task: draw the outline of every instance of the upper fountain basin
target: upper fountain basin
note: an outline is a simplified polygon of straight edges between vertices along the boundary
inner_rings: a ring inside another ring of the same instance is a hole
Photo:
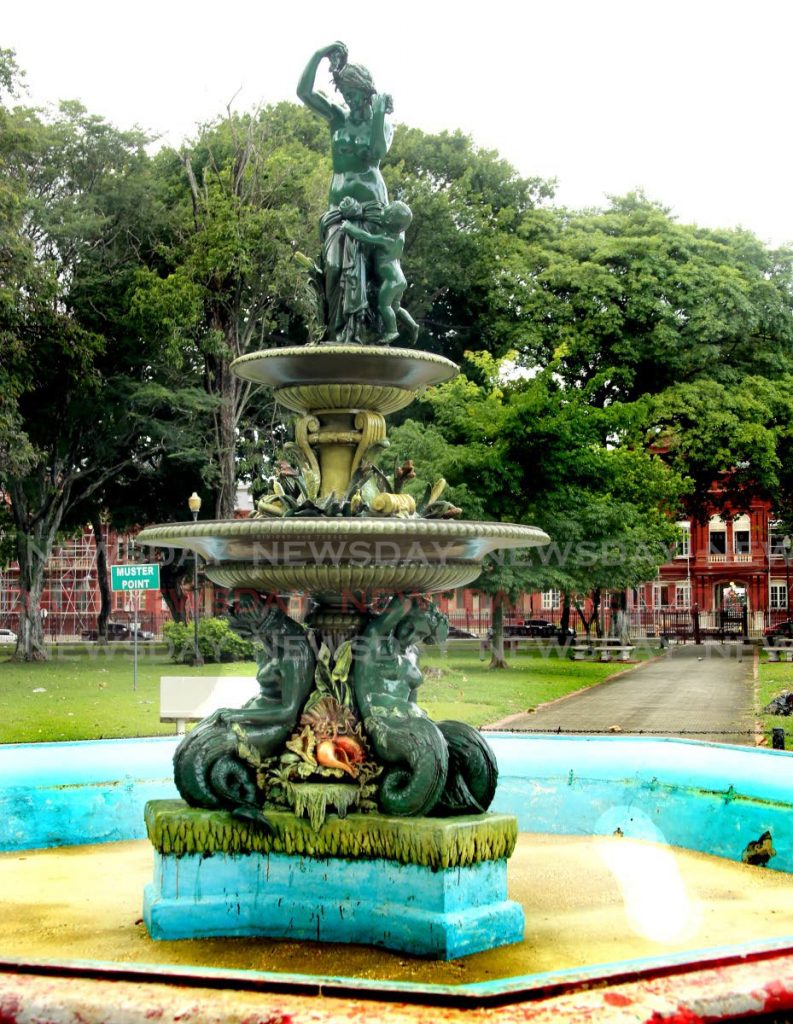
[[[337,410],[375,410],[385,415],[407,406],[427,387],[452,379],[459,372],[456,364],[441,356],[424,351],[373,346],[321,344],[276,348],[245,354],[232,363],[233,372],[241,378],[272,387],[280,404],[293,411],[314,412]]]

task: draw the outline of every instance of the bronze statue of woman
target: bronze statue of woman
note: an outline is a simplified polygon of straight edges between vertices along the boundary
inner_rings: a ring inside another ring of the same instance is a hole
[[[347,48],[342,42],[335,42],[316,51],[309,61],[299,81],[297,93],[302,102],[329,123],[333,173],[330,186],[328,210],[319,222],[323,247],[322,267],[326,312],[325,340],[335,342],[362,342],[377,340],[373,333],[377,309],[368,292],[368,284],[374,272],[374,255],[370,246],[341,230],[346,220],[369,232],[378,232],[382,222],[382,212],[389,199],[379,164],[391,145],[393,130],[386,117],[392,110],[391,96],[377,93],[370,73],[365,67],[347,62]],[[324,59],[328,59],[334,83],[347,107],[337,105],[315,89],[316,72]]]

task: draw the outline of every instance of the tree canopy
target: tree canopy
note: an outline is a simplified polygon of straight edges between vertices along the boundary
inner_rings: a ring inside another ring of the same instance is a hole
[[[452,131],[432,134],[402,125],[382,169],[392,199],[403,199],[414,211],[402,261],[408,285],[403,301],[420,325],[418,346],[465,362],[465,374],[430,393],[395,421],[389,458],[413,459],[421,476],[448,479],[451,499],[471,517],[535,523],[552,535],[552,544],[508,565],[491,565],[481,582],[490,589],[558,588],[572,594],[633,586],[653,575],[674,541],[673,519],[682,506],[704,509],[715,477],[727,481],[721,498],[733,511],[760,493],[793,522],[793,463],[788,454],[793,425],[793,251],[766,247],[748,231],[707,229],[677,222],[663,206],[639,193],[610,199],[604,210],[571,211],[552,206],[553,182],[522,176],[497,154]],[[232,111],[202,126],[186,145],[151,155],[145,135],[115,128],[72,101],[49,113],[16,104],[22,76],[12,51],[0,50],[0,482],[4,555],[11,539],[28,600],[22,629],[28,655],[41,648],[36,611],[44,562],[58,532],[111,507],[118,525],[179,514],[190,480],[202,479],[220,517],[232,516],[237,482],[264,474],[279,438],[271,397],[232,376],[230,362],[247,351],[314,337],[316,312],[300,252],[314,259],[320,247],[317,228],[330,172],[325,126],[301,107],[286,103],[241,115]]]
[[[59,531],[73,525],[70,514],[101,492],[116,475],[167,450],[178,451],[183,443],[184,410],[195,406],[196,396],[177,356],[137,330],[128,310],[144,251],[154,248],[159,215],[157,189],[152,187],[144,135],[117,130],[76,103],[63,103],[53,116],[22,107],[3,110],[5,179],[8,184],[2,227],[3,268],[0,313],[0,370],[3,396],[0,443],[0,488],[10,501],[23,602],[20,630],[25,657],[42,656],[43,646],[38,608],[43,582],[43,569]]]

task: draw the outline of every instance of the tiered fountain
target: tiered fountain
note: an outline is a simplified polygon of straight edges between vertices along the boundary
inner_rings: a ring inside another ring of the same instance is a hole
[[[409,348],[389,347],[402,330],[414,342],[417,326],[400,302],[406,283],[399,264],[411,212],[403,202],[390,203],[378,164],[389,148],[391,97],[377,93],[367,69],[347,62],[346,46],[338,42],[314,53],[299,82],[298,95],[330,125],[333,161],[329,207],[320,224],[322,252],[317,262],[304,258],[318,297],[326,330],[319,343],[269,349],[241,357],[232,366],[239,377],[271,387],[280,406],[299,414],[270,491],[249,519],[156,526],[140,533],[140,543],[198,551],[211,581],[234,591],[230,623],[262,645],[257,678],[262,694],[240,709],[226,709],[207,718],[183,741],[175,756],[175,780],[185,802],[154,801],[147,807],[147,824],[156,852],[154,882],[146,889],[145,920],[153,938],[252,935],[372,943],[446,959],[522,939],[523,911],[506,897],[506,864],[518,832],[513,816],[486,813],[496,787],[496,760],[478,732],[459,722],[432,722],[414,701],[421,683],[417,643],[444,640],[449,626],[425,595],[462,586],[479,576],[482,558],[494,549],[542,544],[549,538],[534,527],[457,521],[460,511],[442,499],[443,481],[428,487],[418,502],[404,486],[416,475],[409,461],[387,476],[374,461],[387,445],[385,415],[406,407],[425,387],[452,379],[458,368],[446,358]],[[336,105],[314,89],[315,76],[326,58],[345,106]],[[288,616],[281,594],[309,592],[313,606],[302,625]]]

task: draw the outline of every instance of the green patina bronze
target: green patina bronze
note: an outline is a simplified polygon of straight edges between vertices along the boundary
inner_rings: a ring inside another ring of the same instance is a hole
[[[387,766],[378,798],[384,813],[412,816],[434,814],[468,814],[484,812],[494,797],[498,773],[494,755],[476,730],[459,722],[433,723],[415,701],[422,680],[417,643],[424,642],[444,643],[449,624],[433,605],[424,606],[417,600],[396,595],[382,613],[370,619],[354,642],[353,678],[356,702],[363,719],[364,727],[380,760]]]
[[[260,761],[280,753],[293,731],[314,684],[315,656],[305,630],[274,603],[260,609],[229,615],[233,629],[263,645],[259,654],[257,678],[261,693],[240,709],[221,709],[203,720],[180,744],[174,756],[175,781],[180,794],[193,806],[233,810],[237,816],[254,820],[267,828],[268,822],[261,809],[264,796],[263,787],[258,785],[254,765],[240,755],[240,730],[244,730],[246,742],[256,752]]]
[[[368,616],[356,637],[339,645],[333,654],[314,630],[296,623],[274,603],[257,604],[249,594],[248,605],[229,614],[229,622],[238,633],[261,644],[257,679],[262,693],[240,709],[223,709],[203,720],[178,747],[174,759],[176,785],[182,797],[193,806],[232,811],[233,815],[271,829],[269,806],[288,806],[318,829],[331,809],[343,817],[352,806],[364,812],[379,807],[386,814],[415,817],[433,814],[441,816],[483,813],[492,801],[497,783],[497,766],[490,749],[475,729],[458,722],[433,723],[415,700],[421,681],[418,642],[444,643],[449,624],[432,604],[395,595],[383,612]]]
[[[379,814],[352,814],[344,819],[329,817],[318,831],[306,820],[286,811],[270,811],[271,831],[265,832],[233,817],[230,813],[192,808],[180,801],[150,801],[146,807],[146,823],[149,839],[159,853],[178,857],[190,854],[209,856],[216,854],[284,853],[317,858],[384,859],[436,869],[464,867],[482,862],[508,858],[513,852],[517,836],[517,820],[510,815],[492,814],[446,820],[429,818],[406,820]]]
[[[328,209],[320,221],[322,252],[318,264],[309,263],[318,294],[321,319],[325,325],[324,342],[385,344],[398,338],[398,321],[404,325],[412,342],[418,337],[418,326],[399,304],[407,283],[400,267],[405,231],[413,216],[403,202],[390,203],[379,163],[389,150],[394,132],[387,117],[393,110],[391,95],[378,93],[368,69],[349,62],[346,44],[337,41],[314,52],[298,82],[297,95],[309,108],[329,123],[333,172],[330,186]],[[344,101],[343,107],[315,89],[316,76],[323,61],[327,59],[335,87]]]
[[[367,69],[348,62],[346,46],[337,42],[315,51],[301,77],[297,94],[329,126],[333,167],[328,209],[320,221],[322,252],[317,262],[303,256],[317,287],[325,327],[322,345],[291,345],[245,354],[232,365],[237,376],[272,389],[278,403],[296,413],[293,440],[285,445],[252,516],[246,519],[150,526],[138,536],[139,543],[187,549],[202,555],[206,577],[236,593],[232,627],[259,644],[259,696],[240,709],[222,709],[200,723],[178,748],[174,759],[177,788],[195,811],[162,825],[169,851],[273,849],[340,856],[377,856],[437,866],[459,863],[479,848],[506,854],[505,826],[489,816],[474,831],[469,815],[484,815],[494,796],[498,773],[493,753],[477,731],[456,721],[433,722],[418,706],[420,643],[445,641],[449,625],[426,596],[472,583],[489,551],[547,543],[544,532],[526,525],[456,521],[461,510],[442,499],[444,480],[415,491],[413,461],[404,461],[388,473],[379,467],[388,445],[385,415],[406,406],[425,388],[451,380],[458,368],[443,356],[390,345],[400,330],[414,342],[419,328],[400,304],[406,283],[400,264],[411,212],[403,202],[390,202],[379,166],[391,143],[391,97],[377,92]],[[317,74],[326,61],[344,105],[332,102],[315,89]],[[297,590],[311,598],[304,624],[286,614],[286,595]]]

